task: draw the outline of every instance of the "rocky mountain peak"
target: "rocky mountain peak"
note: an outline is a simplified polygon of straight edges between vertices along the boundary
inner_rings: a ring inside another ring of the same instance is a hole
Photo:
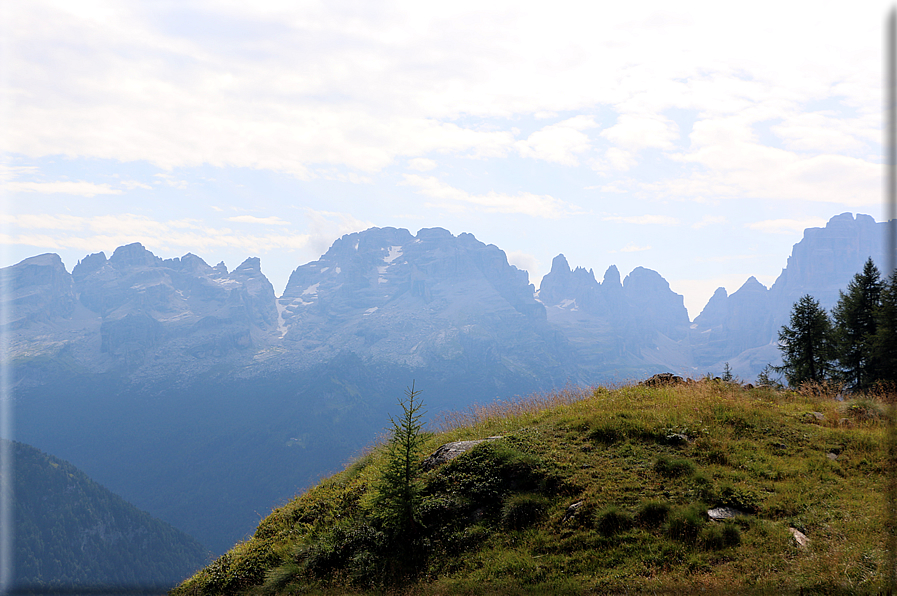
[[[292,273],[278,305],[285,341],[300,342],[309,349],[385,350],[390,345],[391,357],[418,361],[427,345],[431,349],[447,340],[431,336],[437,323],[465,333],[494,333],[493,327],[503,321],[511,326],[536,324],[545,318],[544,307],[536,300],[526,272],[510,265],[504,252],[495,246],[482,243],[471,234],[453,235],[442,228],[426,228],[413,235],[406,229],[373,228],[341,237],[319,260],[300,266]]]
[[[72,322],[68,333],[74,338],[96,326],[100,356],[87,350],[81,356],[97,360],[92,365],[104,367],[122,360],[129,368],[138,367],[152,359],[219,356],[251,346],[278,327],[273,287],[261,272],[259,258],[249,258],[229,276],[223,263],[214,269],[197,256],[189,253],[182,257],[163,260],[136,242],[116,249],[108,261],[103,252],[85,256],[69,276],[57,255],[41,255],[24,261],[12,267],[18,294],[13,301],[20,325],[45,319],[59,321],[70,317],[79,301],[84,309],[78,322]],[[179,347],[170,353],[161,347],[169,340]]]
[[[19,265],[23,267],[29,267],[33,266],[38,267],[46,267],[57,270],[61,269],[64,271],[65,267],[59,255],[55,253],[45,253],[43,254],[27,258],[20,262]]]
[[[437,227],[432,228],[424,228],[418,231],[416,238],[422,241],[429,241],[450,240],[453,236],[450,231]],[[463,233],[460,236],[469,236],[473,239],[473,234]]]
[[[626,277],[623,281],[623,287],[627,294],[631,295],[662,292],[670,290],[669,283],[656,271],[639,266],[633,269]]]
[[[759,282],[754,276],[750,276],[744,283],[736,292],[766,292],[767,290],[766,286]]]
[[[563,254],[558,254],[552,261],[551,267],[550,274],[561,275],[572,272],[566,258]]]
[[[602,286],[606,288],[614,287],[618,287],[622,288],[621,276],[616,265],[610,265],[603,276]]]
[[[539,298],[542,303],[550,306],[564,304],[571,306],[574,302],[578,307],[584,307],[594,299],[594,295],[598,288],[598,284],[592,271],[577,266],[572,272],[564,255],[560,254],[553,259],[551,271],[544,276],[540,285]]]
[[[9,301],[11,318],[10,325],[12,329],[18,329],[36,322],[48,322],[55,318],[69,319],[74,311],[76,300],[72,278],[66,270],[60,256],[54,253],[47,253],[25,259],[9,269],[11,281],[9,295],[4,298]]]
[[[728,294],[724,287],[717,288],[712,296],[701,312],[694,320],[692,328],[709,329],[723,324],[727,315],[727,302]]]
[[[102,268],[107,263],[107,259],[103,251],[98,253],[90,254],[79,261],[73,269],[72,274],[73,278],[77,281],[81,280],[92,273]]]
[[[243,276],[252,276],[261,274],[260,258],[256,257],[249,257],[235,269],[231,274],[232,276],[236,274]]]
[[[881,270],[885,264],[885,223],[876,223],[872,217],[862,214],[843,213],[831,218],[824,228],[809,228],[805,230],[802,240],[794,246],[785,268],[770,290],[777,304],[790,306],[806,293],[812,294],[824,308],[831,308],[837,301],[839,293],[856,273],[861,270],[866,259],[871,257]]]
[[[185,256],[164,261],[165,265],[186,273],[197,275],[209,275],[213,272],[213,268],[206,263],[203,259],[198,256],[188,252]]]
[[[659,332],[672,339],[681,339],[686,334],[690,321],[684,305],[684,297],[672,291],[667,281],[658,272],[642,267],[636,267],[623,281],[623,293],[627,300],[632,313],[632,319],[644,335]]]
[[[116,269],[125,269],[137,267],[150,267],[162,265],[162,259],[145,249],[141,243],[138,242],[123,246],[117,248],[109,259],[109,264]]]

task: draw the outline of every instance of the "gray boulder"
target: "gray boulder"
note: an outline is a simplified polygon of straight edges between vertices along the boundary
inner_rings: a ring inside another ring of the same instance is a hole
[[[494,436],[484,439],[476,440],[458,441],[445,444],[441,446],[432,454],[423,461],[422,466],[425,471],[430,470],[448,462],[462,454],[470,450],[477,445],[486,441],[493,441],[503,438],[500,436]]]

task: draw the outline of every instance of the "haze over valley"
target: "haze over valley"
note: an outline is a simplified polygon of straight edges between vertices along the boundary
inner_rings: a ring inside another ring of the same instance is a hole
[[[2,272],[14,281],[7,306],[14,315],[6,329],[14,371],[16,438],[74,463],[104,485],[220,553],[251,530],[258,514],[338,466],[377,436],[403,387],[413,380],[426,391],[429,415],[570,385],[621,384],[666,371],[692,377],[719,373],[727,362],[739,378],[751,381],[766,364],[779,362],[777,333],[798,297],[810,292],[829,308],[868,256],[883,263],[883,227],[868,216],[845,213],[832,218],[824,228],[807,229],[771,289],[750,278],[731,296],[720,288],[693,321],[660,273],[639,267],[623,276],[613,264],[599,277],[557,255],[537,292],[525,273],[508,263],[504,252],[469,235],[431,227],[414,233],[398,228],[375,228],[341,237],[319,259],[296,268],[280,298],[253,256],[231,271],[192,255],[163,261],[137,243],[86,256],[69,273],[56,254],[35,255]]]
[[[422,392],[427,423],[447,412],[567,387],[620,386],[664,371],[691,378],[728,373],[752,382],[766,365],[779,363],[778,333],[798,298],[811,293],[827,310],[870,256],[884,273],[881,18],[890,7],[877,1],[850,8],[808,2],[735,4],[649,1],[625,4],[566,2],[538,5],[505,0],[466,2],[150,2],[32,0],[0,3],[0,465],[25,461],[32,496],[48,485],[64,495],[16,510],[33,549],[19,552],[33,582],[45,560],[70,579],[85,576],[78,553],[95,562],[120,536],[147,536],[136,552],[168,544],[136,574],[101,575],[111,582],[170,581],[157,571],[180,552],[192,563],[244,540],[271,510],[380,441],[403,391],[413,381]],[[0,590],[9,585],[13,546],[9,531],[0,533]],[[0,524],[13,515],[12,476],[0,472]],[[30,524],[70,508],[77,523]],[[64,555],[46,546],[48,538],[76,545]]]

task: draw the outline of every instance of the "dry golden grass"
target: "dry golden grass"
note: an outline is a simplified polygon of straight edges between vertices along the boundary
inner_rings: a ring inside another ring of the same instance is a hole
[[[569,405],[592,396],[599,389],[569,386],[561,390],[547,393],[538,393],[530,396],[507,400],[499,400],[487,405],[474,404],[463,410],[457,411],[442,412],[436,416],[432,424],[433,430],[438,433],[447,433],[461,429],[477,428],[500,419],[513,418],[518,418],[525,415],[533,415],[542,413],[560,406]]]

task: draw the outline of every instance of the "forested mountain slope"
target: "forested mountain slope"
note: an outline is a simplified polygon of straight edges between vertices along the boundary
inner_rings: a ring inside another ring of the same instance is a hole
[[[194,539],[131,505],[92,480],[71,464],[22,443],[14,442],[3,447],[11,449],[14,473],[14,529],[3,528],[4,532],[12,531],[15,540],[14,563],[15,578],[14,587],[18,591],[80,588],[109,590],[120,589],[166,588],[175,584],[209,561],[210,553]],[[0,469],[0,476],[10,472]]]

